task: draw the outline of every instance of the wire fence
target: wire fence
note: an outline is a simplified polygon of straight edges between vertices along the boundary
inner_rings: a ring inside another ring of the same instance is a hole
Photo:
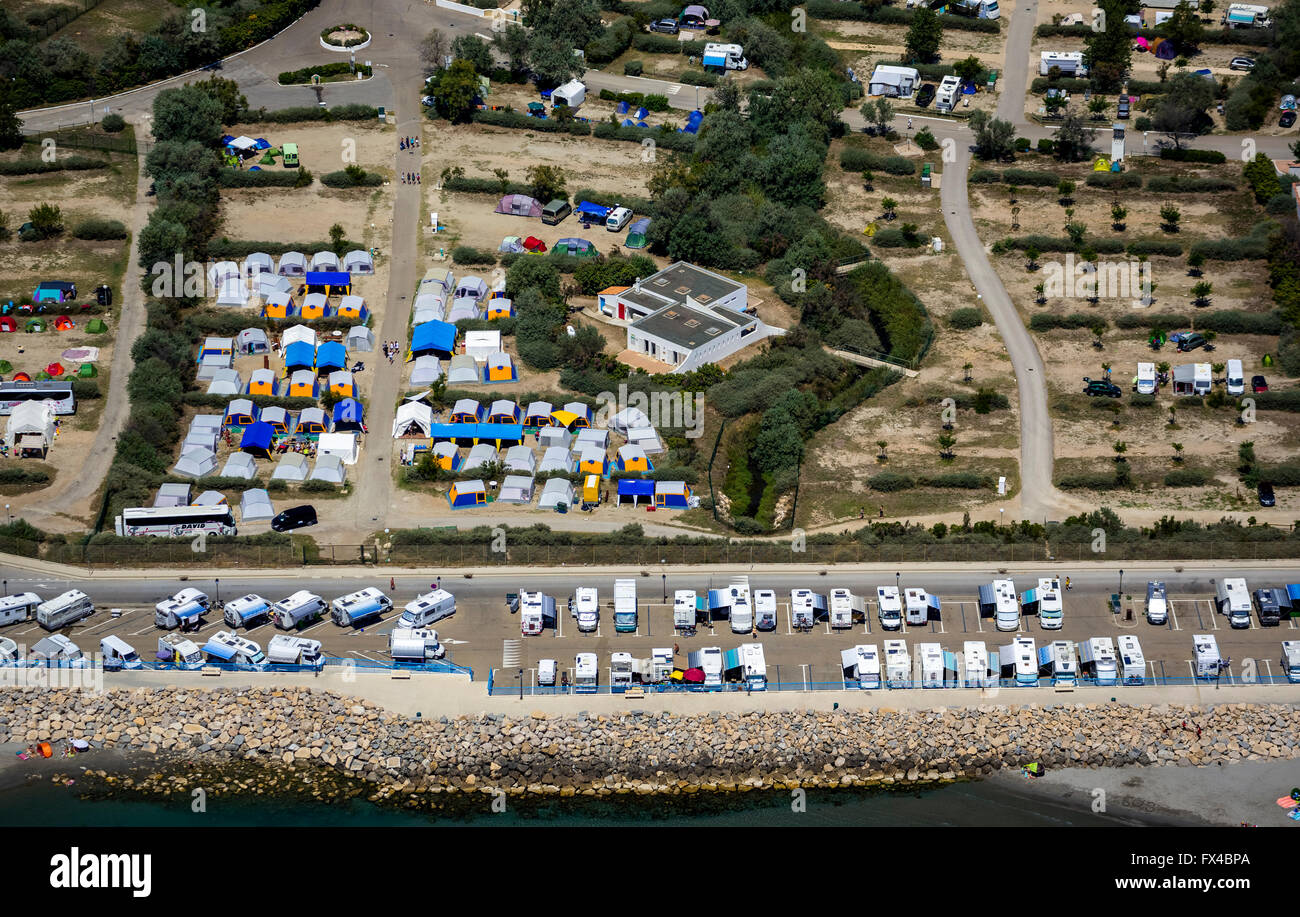
[[[82,149],[129,154],[147,153],[150,144],[138,142],[135,137],[127,135],[123,136],[99,134],[87,129],[79,129],[71,127],[36,132],[26,135],[24,139],[25,143],[40,145],[44,140],[53,139],[56,148]]]
[[[128,667],[104,661],[101,657],[90,655],[72,661],[42,658],[27,658],[0,661],[0,669],[99,669],[105,671],[191,671],[199,674],[204,670],[217,670],[225,672],[306,673],[319,673],[327,668],[341,668],[346,672],[351,670],[388,673],[403,672],[449,674],[466,674],[473,680],[473,669],[445,660],[432,660],[420,663],[345,657],[323,657],[321,662],[314,664],[246,663],[209,661],[197,664],[181,664],[156,660],[142,660]]]

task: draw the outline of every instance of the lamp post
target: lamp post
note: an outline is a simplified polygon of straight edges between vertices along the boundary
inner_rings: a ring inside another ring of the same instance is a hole
[[[214,580],[215,584],[215,599],[217,604],[220,604],[219,585],[219,577]]]
[[[666,572],[661,574],[663,583],[663,601],[666,605],[667,600],[666,577]]]
[[[896,572],[896,591],[901,591],[901,572]]]
[[[524,671],[521,666],[518,670],[520,698],[522,700],[524,696],[524,688],[523,677]]]
[[[10,511],[10,504],[6,504],[5,506],[7,517],[7,524],[12,524],[12,517]]]
[[[1122,587],[1124,571],[1121,568],[1118,572],[1119,576],[1119,592],[1122,603],[1122,599],[1123,591]]]

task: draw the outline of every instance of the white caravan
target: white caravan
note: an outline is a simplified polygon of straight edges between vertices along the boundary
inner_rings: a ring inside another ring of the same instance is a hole
[[[1155,394],[1157,390],[1157,375],[1155,362],[1138,362],[1135,383],[1135,391],[1139,394]]]
[[[277,634],[272,637],[268,644],[266,654],[269,663],[279,665],[294,665],[321,668],[324,664],[321,641],[285,634]]]
[[[576,618],[579,632],[589,633],[597,630],[599,622],[599,614],[598,593],[596,587],[576,587],[572,607],[572,616]]]
[[[420,595],[405,606],[396,626],[411,629],[425,628],[455,614],[456,608],[454,596],[449,592],[440,588],[431,592]]]
[[[766,589],[759,589],[754,592],[754,603],[755,625],[758,631],[774,631],[777,626],[777,602],[774,590]]]
[[[1146,674],[1146,662],[1138,638],[1131,634],[1125,634],[1118,637],[1120,659],[1123,685],[1144,685]]]
[[[157,655],[160,661],[168,662],[181,669],[196,669],[201,667],[204,661],[201,650],[197,644],[180,634],[170,633],[159,637]]]
[[[519,595],[518,601],[521,623],[521,633],[526,636],[541,634],[545,626],[556,627],[557,623],[554,597],[544,593],[523,591]]]
[[[1001,648],[999,655],[999,662],[1005,676],[1009,674],[1014,677],[1016,686],[1038,686],[1039,682],[1038,660],[1034,640],[1028,637],[1020,636],[1013,638],[1011,643]]]
[[[996,675],[990,671],[988,653],[985,643],[981,641],[965,641],[963,647],[963,682],[966,687],[989,687],[998,685]]]
[[[36,593],[25,592],[17,594],[7,595],[0,599],[0,626],[30,621],[43,601]]]
[[[861,612],[862,608],[861,600],[848,589],[838,588],[830,590],[830,624],[833,629],[843,629],[853,627],[855,612]]]
[[[1000,579],[993,581],[990,585],[992,590],[995,626],[998,631],[1007,632],[1013,632],[1020,628],[1021,621],[1020,610],[1014,585],[1010,579]],[[981,603],[985,598],[984,590],[988,587],[981,586],[980,591]]]
[[[881,679],[881,664],[878,647],[874,645],[863,644],[841,651],[842,667],[846,683],[850,680],[856,681],[858,687],[864,689],[876,689],[880,687]]]
[[[254,641],[241,637],[230,631],[218,631],[210,636],[201,651],[207,656],[207,661],[245,666],[256,668],[265,668],[267,661],[259,645]]]
[[[1037,614],[1040,626],[1045,630],[1057,630],[1063,626],[1063,606],[1059,580],[1052,578],[1039,578],[1036,588],[1026,591],[1021,598],[1021,611],[1025,614]]]
[[[331,603],[330,614],[334,623],[343,627],[356,628],[379,619],[392,608],[392,601],[387,595],[375,587],[366,587],[353,593],[337,598]]]
[[[902,640],[885,640],[884,649],[886,684],[888,688],[904,688],[910,686],[912,673],[912,661],[907,649],[906,642]]]
[[[134,648],[120,638],[114,635],[110,635],[101,639],[100,646],[104,670],[136,669],[142,668],[142,661]]]
[[[1215,636],[1207,634],[1193,635],[1193,645],[1196,677],[1204,679],[1216,678],[1219,672],[1221,660]]]
[[[319,596],[304,590],[300,590],[273,605],[272,618],[275,627],[284,630],[300,628],[319,620],[325,615],[327,608],[325,601]]]
[[[210,604],[207,594],[193,588],[186,588],[156,604],[155,609],[155,626],[168,630],[189,626],[194,627]]]
[[[624,652],[613,652],[611,656],[610,678],[611,690],[624,691],[632,686],[633,665],[630,653]]]
[[[938,597],[929,595],[923,588],[915,587],[909,587],[904,590],[905,618],[908,626],[923,626],[927,624],[930,618],[932,610],[938,612],[940,607]]]
[[[1159,581],[1149,581],[1147,585],[1147,593],[1145,609],[1146,618],[1150,624],[1159,625],[1166,623],[1169,609],[1166,588],[1164,583]]]
[[[1221,578],[1216,583],[1216,606],[1218,611],[1228,617],[1230,626],[1235,629],[1250,628],[1252,604],[1245,579],[1237,577]]]
[[[675,590],[674,595],[674,628],[680,631],[689,631],[693,633],[698,621],[698,606],[697,595],[694,590]]]
[[[1079,644],[1080,659],[1084,673],[1094,679],[1095,683],[1100,686],[1109,686],[1117,684],[1118,680],[1117,658],[1113,642],[1110,637],[1093,637]]]
[[[942,648],[939,643],[921,643],[918,648],[921,672],[921,687],[926,688],[944,688],[944,660]]]
[[[28,653],[33,663],[49,667],[66,668],[84,668],[88,666],[88,662],[79,647],[63,634],[52,634],[35,643]]]
[[[1300,682],[1300,641],[1282,641],[1282,648],[1281,665],[1289,681],[1293,683]]]
[[[636,579],[617,579],[614,584],[614,610],[613,614],[615,631],[619,633],[635,633],[638,628],[638,611]]]
[[[689,652],[688,657],[688,666],[692,668],[698,668],[702,670],[704,677],[703,685],[707,688],[717,688],[722,686],[722,650],[717,647],[705,647],[700,650]]]
[[[45,630],[54,631],[70,625],[91,615],[95,609],[94,604],[84,592],[73,589],[38,605],[36,611],[36,621]]]
[[[395,662],[420,663],[441,659],[445,656],[445,649],[441,644],[436,630],[424,628],[409,628],[395,627],[389,634],[389,653]]]
[[[266,599],[256,594],[249,594],[225,603],[223,610],[223,621],[234,630],[240,627],[247,629],[265,623],[270,620],[272,606]]]
[[[797,629],[811,629],[819,618],[825,618],[827,614],[826,597],[809,589],[796,589],[791,591],[791,606],[792,628]]]
[[[741,577],[734,581],[729,588],[731,595],[730,625],[732,633],[752,633],[754,622],[753,606],[751,602],[750,589],[747,577]]]
[[[1058,640],[1038,649],[1038,666],[1040,675],[1048,677],[1052,686],[1076,686],[1078,679],[1078,663],[1076,659],[1074,642],[1066,640]]]
[[[903,620],[902,605],[898,588],[891,586],[877,587],[877,595],[878,617],[881,627],[886,630],[901,630]]]
[[[598,689],[598,661],[595,653],[586,652],[575,655],[574,688],[575,693],[596,693]]]

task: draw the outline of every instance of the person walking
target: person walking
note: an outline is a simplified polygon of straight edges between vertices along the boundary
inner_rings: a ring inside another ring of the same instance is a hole
[[[390,577],[390,592],[395,590],[395,578]]]

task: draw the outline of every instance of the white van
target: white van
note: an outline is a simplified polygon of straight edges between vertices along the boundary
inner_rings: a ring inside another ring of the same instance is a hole
[[[456,609],[454,596],[446,590],[439,589],[422,595],[406,605],[397,626],[405,628],[423,628],[453,615]]]
[[[277,634],[269,641],[267,649],[267,659],[269,663],[279,665],[295,665],[321,668],[324,664],[321,641],[284,634]]]
[[[159,637],[158,644],[157,657],[161,661],[170,663],[181,669],[197,669],[203,665],[203,655],[197,644],[179,634],[170,633]]]
[[[1206,679],[1216,678],[1219,673],[1221,659],[1215,637],[1208,634],[1193,635],[1193,644],[1195,663],[1195,673],[1197,678]]]
[[[554,687],[556,683],[557,673],[557,661],[552,658],[545,658],[538,661],[537,675],[538,685],[544,687]]]
[[[1146,662],[1138,638],[1131,634],[1125,634],[1118,637],[1123,685],[1141,685],[1145,683],[1146,669]]]
[[[303,627],[322,618],[327,608],[325,601],[319,596],[304,590],[300,590],[273,605],[272,619],[275,626],[280,629],[287,630]]]
[[[1137,372],[1134,382],[1134,390],[1139,394],[1155,394],[1157,390],[1157,375],[1155,363],[1151,362],[1138,362],[1137,367]]]
[[[202,647],[202,652],[208,657],[207,662],[225,663],[256,668],[266,668],[267,660],[259,644],[246,638],[241,637],[230,631],[216,631]]]
[[[28,621],[32,618],[42,601],[37,594],[30,592],[18,593],[0,598],[0,626]]]
[[[579,632],[589,633],[596,631],[599,625],[599,615],[598,590],[594,587],[576,587],[573,601],[572,614],[576,619]]]
[[[775,592],[769,589],[761,589],[754,592],[755,625],[758,631],[774,631],[777,626],[777,602]]]
[[[629,208],[620,206],[615,208],[607,217],[605,223],[607,231],[613,232],[617,232],[623,229],[631,220],[634,212]]]
[[[1226,390],[1229,395],[1238,396],[1244,394],[1245,390],[1243,365],[1241,359],[1228,359],[1226,363]]]
[[[36,619],[39,625],[46,630],[54,631],[70,625],[94,613],[95,608],[89,597],[83,592],[73,589],[37,606]]]
[[[186,588],[156,604],[155,609],[155,626],[168,630],[196,623],[209,605],[208,597],[198,589]]]
[[[885,640],[884,646],[886,681],[887,687],[894,688],[905,688],[910,686],[912,671],[912,661],[907,649],[906,642],[902,640]]]
[[[575,658],[574,681],[574,693],[596,693],[598,689],[598,660],[595,653],[584,652],[577,654]]]
[[[1245,578],[1238,577],[1220,578],[1216,585],[1216,606],[1218,611],[1229,619],[1230,627],[1234,629],[1250,628],[1253,607]]]
[[[388,596],[375,587],[368,587],[337,599],[331,603],[331,618],[338,626],[355,628],[378,619],[392,608],[392,601]]]
[[[100,640],[100,648],[104,670],[136,669],[142,667],[142,662],[134,648],[115,635],[109,635]]]
[[[233,629],[241,627],[248,629],[269,621],[271,613],[271,604],[259,595],[249,594],[223,604],[223,619],[226,624]]]
[[[446,652],[440,641],[436,630],[424,628],[411,628],[397,627],[389,633],[389,652],[394,661],[403,662],[422,663],[443,658]]]
[[[1159,625],[1166,623],[1168,615],[1168,602],[1165,584],[1159,581],[1148,581],[1147,586],[1147,594],[1145,612],[1146,618],[1150,624]]]
[[[886,630],[899,630],[903,624],[902,605],[898,588],[893,586],[877,587],[877,594],[878,616],[881,627]]]

